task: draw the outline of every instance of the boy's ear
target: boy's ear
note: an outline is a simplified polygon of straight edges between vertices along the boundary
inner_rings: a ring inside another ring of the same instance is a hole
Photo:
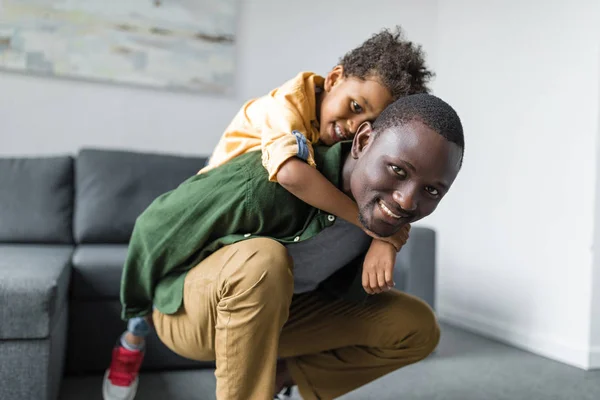
[[[353,158],[358,159],[360,155],[369,145],[371,141],[373,130],[371,123],[365,120],[358,128],[352,144],[351,155]]]
[[[338,65],[332,69],[328,74],[325,79],[324,86],[325,91],[328,92],[330,91],[332,87],[339,83],[343,78],[344,74],[344,70],[342,65]]]

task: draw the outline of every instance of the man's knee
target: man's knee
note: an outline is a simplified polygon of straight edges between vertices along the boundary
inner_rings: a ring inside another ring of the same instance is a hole
[[[422,359],[431,354],[436,348],[439,343],[440,339],[441,333],[440,327],[436,317],[432,310],[428,308],[429,312],[428,315],[428,319],[425,323],[421,325],[418,331],[419,338],[418,339],[418,343],[416,348],[420,351]]]
[[[402,320],[398,320],[398,331],[403,332],[402,337],[398,337],[395,343],[398,348],[411,348],[419,359],[423,359],[433,352],[439,343],[440,337],[440,328],[436,317],[433,311],[427,303],[415,297],[410,296],[409,304],[404,301],[399,303],[397,307],[402,308],[402,313],[406,316]],[[410,311],[407,312],[407,305]]]
[[[273,240],[264,238],[259,238],[240,242],[228,263],[232,266],[232,271],[228,279],[224,283],[224,295],[236,296],[250,291],[253,296],[257,296],[266,300],[282,300],[286,298],[290,300],[293,292],[293,276],[292,271],[293,265],[286,248],[281,244]]]

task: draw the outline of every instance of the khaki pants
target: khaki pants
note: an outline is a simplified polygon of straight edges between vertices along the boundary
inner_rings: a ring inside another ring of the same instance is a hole
[[[396,290],[373,296],[363,305],[328,298],[317,291],[293,296],[292,262],[284,246],[270,239],[258,238],[240,242],[220,249],[191,270],[185,278],[183,307],[175,314],[167,315],[154,310],[153,319],[158,336],[172,350],[182,356],[196,360],[216,360],[217,396],[218,400],[273,400],[277,358],[286,359],[289,370],[304,399],[333,399],[406,365],[419,361],[431,353],[439,341],[439,328],[433,313],[426,303]]]

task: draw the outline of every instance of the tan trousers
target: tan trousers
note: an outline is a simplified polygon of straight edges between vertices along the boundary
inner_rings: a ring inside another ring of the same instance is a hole
[[[425,303],[411,296],[395,290],[370,297],[368,304],[360,305],[341,300],[332,300],[317,292],[293,296],[292,262],[284,246],[270,239],[258,238],[240,242],[220,249],[191,270],[185,278],[183,307],[175,314],[167,315],[155,310],[153,316],[155,327],[159,337],[170,349],[182,356],[196,360],[216,360],[217,400],[273,400],[277,358],[283,358],[304,399],[333,399],[406,365],[419,361],[431,353],[439,341],[439,328],[433,313]]]

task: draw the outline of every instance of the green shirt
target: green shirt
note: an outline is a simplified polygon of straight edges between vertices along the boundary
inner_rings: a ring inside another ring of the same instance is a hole
[[[327,214],[301,201],[277,183],[268,181],[268,174],[261,162],[261,152],[255,151],[238,157],[219,167],[188,179],[177,188],[158,197],[137,219],[130,242],[121,283],[122,318],[126,319],[149,314],[154,306],[164,314],[174,314],[182,304],[184,280],[187,272],[201,261],[223,246],[253,237],[268,237],[284,244],[309,239],[334,223],[327,218]],[[339,188],[342,162],[352,143],[347,142],[328,147],[315,147],[315,158],[319,171],[330,181]],[[347,284],[352,275],[345,278]]]

